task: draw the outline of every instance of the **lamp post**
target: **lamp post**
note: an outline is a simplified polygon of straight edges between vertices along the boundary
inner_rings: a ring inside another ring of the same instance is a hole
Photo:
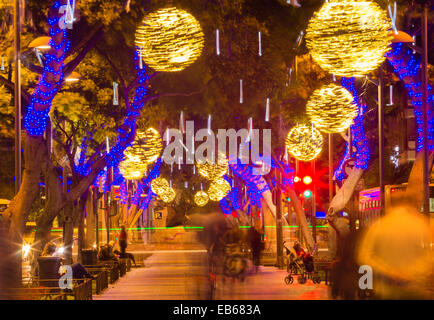
[[[430,216],[430,190],[429,192],[430,175],[428,163],[428,105],[427,100],[428,94],[427,90],[428,78],[427,65],[428,67],[428,43],[427,36],[428,32],[427,28],[428,12],[428,1],[425,1],[423,6],[422,23],[422,80],[422,99],[423,121],[423,190],[424,194],[423,207],[423,211],[428,220]]]
[[[17,194],[19,190],[21,183],[21,115],[21,88],[20,67],[21,63],[20,40],[21,23],[20,22],[20,0],[15,0],[14,5],[14,55],[15,71],[14,69],[15,77],[14,91],[15,113],[15,194]]]

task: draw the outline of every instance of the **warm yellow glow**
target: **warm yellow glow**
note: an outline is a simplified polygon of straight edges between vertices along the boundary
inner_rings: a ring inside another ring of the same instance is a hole
[[[333,74],[347,77],[362,76],[376,69],[385,59],[384,55],[389,49],[392,37],[390,20],[385,12],[379,5],[372,1],[360,0],[329,0],[321,8],[311,19],[306,30],[306,44],[314,60],[325,70]]]
[[[43,37],[39,37],[31,41],[29,45],[27,46],[30,48],[35,48],[41,50],[47,50],[51,48],[51,47],[49,44],[51,37],[45,36],[41,36]]]
[[[322,135],[318,130],[311,126],[302,125],[298,125],[290,130],[286,139],[286,145],[289,153],[297,159],[303,161],[310,161],[316,158],[320,153],[322,149],[323,139]]]
[[[125,159],[119,165],[119,169],[121,174],[125,179],[130,180],[140,180],[144,175],[147,170],[147,164],[141,160],[139,156],[132,155],[129,151],[128,147],[125,152]]]
[[[228,162],[226,158],[227,157],[218,157],[218,160],[213,164],[208,161],[207,161],[203,163],[196,163],[196,166],[198,169],[199,174],[209,180],[214,180],[221,177],[226,173],[227,173],[228,167]]]
[[[149,14],[144,18],[142,24],[137,30],[135,43],[145,63],[150,67],[158,71],[179,71],[184,69],[191,64],[201,55],[204,44],[204,36],[199,22],[190,14],[183,10],[172,7],[170,8],[164,8]]]
[[[200,206],[204,206],[208,203],[209,199],[208,194],[206,192],[202,191],[198,191],[194,196],[194,200],[197,205]]]
[[[75,82],[80,80],[82,76],[78,73],[74,71],[66,78],[65,79],[66,82]]]
[[[142,178],[147,170],[148,165],[158,159],[163,147],[160,134],[153,128],[149,128],[145,131],[137,131],[135,139],[132,145],[125,150],[124,153],[125,159],[119,164],[120,172],[125,179],[132,180],[138,180]]]
[[[144,161],[149,164],[157,160],[163,148],[162,140],[160,135],[158,131],[151,127],[144,132],[137,132],[135,143],[140,149],[141,156]]]
[[[319,89],[314,91],[309,100],[306,107],[306,113],[316,128],[322,132],[329,133],[337,133],[342,132],[349,127],[353,123],[353,119],[357,116],[358,112],[357,106],[354,102],[354,98],[349,91],[342,87],[334,84],[330,84],[324,86]]]
[[[165,178],[159,177],[157,178],[152,180],[151,183],[151,190],[156,194],[161,196],[161,194],[165,193],[169,188],[170,190],[170,186],[168,182]]]
[[[170,203],[171,202],[175,199],[176,195],[176,193],[173,188],[170,187],[163,192],[164,193],[159,194],[160,199],[164,202],[166,203]]]
[[[305,176],[303,179],[303,183],[307,185],[312,183],[312,178],[309,176]]]
[[[231,188],[230,184],[224,179],[223,178],[219,178],[213,181],[212,181],[208,190],[208,195],[210,200],[213,201],[219,201],[222,199],[230,192]]]

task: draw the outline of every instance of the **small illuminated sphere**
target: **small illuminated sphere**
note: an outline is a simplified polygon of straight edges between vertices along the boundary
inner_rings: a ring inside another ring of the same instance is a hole
[[[375,2],[368,0],[328,0],[310,20],[306,30],[306,45],[314,60],[325,70],[335,75],[348,77],[363,76],[376,69],[385,59],[384,54],[389,50],[389,46],[393,37],[391,31],[391,22],[386,12]]]
[[[197,205],[200,206],[204,206],[208,203],[209,199],[208,194],[206,192],[202,191],[198,191],[194,196],[194,200]]]
[[[198,169],[199,174],[209,180],[214,180],[221,177],[227,172],[228,168],[228,162],[226,158],[220,158],[213,164],[207,161],[203,163],[196,163],[196,166]]]
[[[190,14],[183,10],[172,7],[170,8],[164,8],[148,14],[143,20],[141,26],[137,29],[135,37],[135,43],[144,62],[150,67],[157,71],[166,71],[170,72],[183,70],[194,62],[201,55],[204,44],[204,35],[198,21]]]
[[[314,91],[309,100],[306,107],[306,113],[316,128],[322,132],[327,133],[337,133],[342,132],[348,128],[353,123],[353,119],[358,115],[358,108],[354,101],[354,99],[350,92],[341,86],[334,84],[328,84]]]
[[[310,198],[312,196],[312,192],[309,190],[305,190],[303,194],[305,198]]]
[[[147,165],[145,162],[141,161],[139,157],[133,155],[126,150],[125,160],[121,161],[119,165],[119,169],[121,174],[125,179],[130,180],[139,180],[143,178],[147,169]]]
[[[217,180],[212,181],[208,190],[208,195],[210,200],[213,201],[219,201],[221,200],[230,192],[231,188],[230,184],[226,180],[222,178],[215,179]]]
[[[307,185],[312,183],[312,178],[309,176],[305,176],[303,179],[303,183]]]
[[[159,194],[160,199],[164,202],[166,203],[170,203],[171,202],[175,199],[176,195],[176,193],[173,188],[170,187],[163,192],[164,193]]]
[[[294,183],[296,183],[300,181],[300,178],[297,176],[295,176],[294,179]]]
[[[152,180],[151,183],[151,189],[155,194],[160,195],[166,192],[170,187],[169,182],[164,178],[159,177],[157,178]]]
[[[322,149],[323,142],[323,138],[321,134],[318,130],[311,126],[302,125],[298,125],[291,129],[287,137],[285,142],[287,147],[288,152],[297,159],[303,161],[310,161],[316,158],[320,153]]]

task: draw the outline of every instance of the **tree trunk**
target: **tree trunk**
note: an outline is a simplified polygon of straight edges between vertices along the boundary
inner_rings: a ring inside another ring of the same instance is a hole
[[[295,189],[289,188],[288,193],[295,210],[297,222],[301,230],[304,239],[307,245],[310,252],[313,252],[315,248],[315,243],[312,234],[309,230],[307,220],[304,211],[298,198],[294,190]]]
[[[24,152],[24,169],[21,186],[16,196],[12,199],[9,208],[3,214],[4,220],[8,229],[8,234],[7,238],[10,242],[10,247],[15,253],[9,260],[13,273],[10,274],[10,281],[17,287],[21,285],[22,269],[21,249],[23,236],[25,225],[33,203],[39,193],[39,185],[41,173],[41,165],[46,148],[43,139],[26,136]]]
[[[405,201],[412,207],[413,207],[419,211],[423,204],[423,199],[424,195],[422,191],[422,187],[424,183],[423,178],[423,152],[419,152],[413,165],[408,181],[408,185],[405,194]],[[431,150],[428,154],[428,167],[430,173],[433,164],[434,154]]]
[[[73,263],[72,251],[73,239],[73,226],[74,228],[73,219],[74,204],[73,202],[69,202],[65,205],[64,210],[65,221],[64,224],[64,251],[65,265],[69,265]]]
[[[88,248],[93,248],[94,245],[96,241],[95,230],[96,225],[95,222],[95,217],[96,219],[94,208],[94,203],[93,198],[94,196],[92,191],[91,190],[88,199],[87,197],[86,206],[86,229],[85,242],[85,246]]]
[[[347,219],[341,217],[337,214],[343,209],[344,209],[351,198],[359,181],[363,174],[364,170],[355,168],[350,174],[347,179],[331,201],[329,207],[327,214],[327,220],[331,228],[329,228],[329,254],[332,258],[336,256],[337,251],[338,241],[345,238],[349,234],[350,230],[349,225]],[[348,214],[352,214],[351,212]]]
[[[85,211],[87,198],[89,193],[85,192],[80,198],[78,201],[77,207],[78,223],[78,254],[77,261],[82,262],[82,250],[86,248],[85,239],[84,227],[85,217]]]

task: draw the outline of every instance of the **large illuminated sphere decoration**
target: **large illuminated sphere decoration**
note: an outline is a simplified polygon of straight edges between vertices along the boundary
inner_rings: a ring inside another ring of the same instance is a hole
[[[140,132],[136,138],[136,141],[142,150],[143,157],[146,163],[150,164],[157,160],[163,148],[162,140],[160,135],[158,131],[151,127],[144,132]]]
[[[139,158],[141,161],[147,164],[150,164],[157,160],[163,148],[162,140],[160,135],[156,129],[152,128],[148,128],[147,130],[143,131],[138,130],[136,133],[135,139],[132,145],[126,149],[124,153],[126,157],[131,156]]]
[[[347,77],[362,76],[376,69],[385,59],[384,55],[389,49],[392,37],[390,20],[386,12],[375,2],[367,0],[328,0],[311,19],[306,30],[306,44],[314,60],[325,70],[333,74]]]
[[[218,157],[218,158],[215,163],[211,163],[208,161],[203,162],[203,163],[198,162],[197,161],[196,166],[198,169],[199,174],[209,180],[214,180],[221,177],[226,173],[227,173],[228,167],[228,162],[226,158],[224,157]]]
[[[151,181],[151,188],[152,192],[158,195],[160,195],[166,192],[170,187],[169,182],[164,178],[159,177],[157,178],[156,178]]]
[[[147,169],[147,164],[141,160],[139,156],[134,155],[127,149],[125,152],[125,160],[121,161],[119,165],[119,169],[121,174],[125,179],[130,180],[139,180],[143,178]]]
[[[309,100],[306,107],[306,112],[311,121],[318,130],[325,133],[337,133],[342,132],[349,127],[353,123],[353,119],[358,115],[358,108],[354,101],[354,99],[350,92],[341,86],[334,84],[328,84],[314,91]]]
[[[183,10],[173,7],[169,8],[164,8],[149,14],[144,18],[142,24],[136,31],[135,43],[145,63],[150,67],[157,71],[167,71],[165,72],[181,71],[193,63],[201,55],[204,44],[204,35],[198,21],[190,14]]]
[[[209,197],[207,193],[203,191],[198,191],[194,196],[194,202],[199,206],[204,206],[208,203],[209,199]]]
[[[312,126],[309,126],[301,124],[291,129],[286,139],[286,143],[287,149],[290,154],[297,159],[301,161],[310,161],[315,159],[320,153],[322,149],[323,142],[323,138],[320,132]]]
[[[169,188],[159,195],[160,198],[163,202],[168,203],[172,202],[175,198],[176,197],[176,193],[173,188],[169,187]]]
[[[213,201],[219,201],[223,199],[230,191],[231,187],[228,181],[227,181],[223,178],[219,178],[213,181],[212,181],[208,190],[208,195],[210,200]]]

